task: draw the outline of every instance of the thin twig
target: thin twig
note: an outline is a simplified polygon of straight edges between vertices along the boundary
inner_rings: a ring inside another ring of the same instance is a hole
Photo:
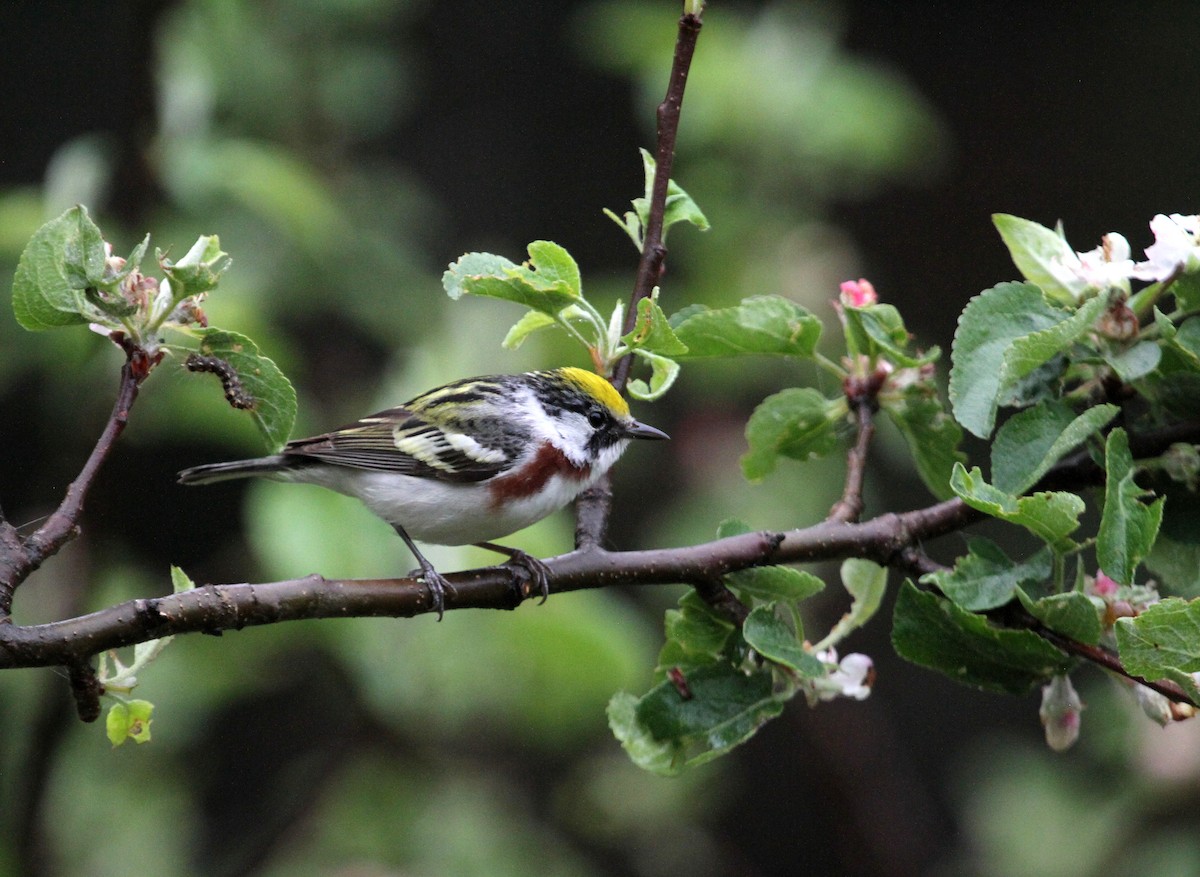
[[[662,274],[666,252],[663,235],[667,196],[678,131],[681,108],[688,75],[702,23],[699,13],[685,12],[680,19],[672,66],[665,98],[657,110],[656,166],[643,238],[643,248],[623,328],[624,333],[631,331],[636,321],[638,302],[650,296]],[[576,546],[581,549],[601,544],[611,506],[611,483],[607,476],[576,501]],[[611,379],[618,392],[623,392],[630,376],[631,356],[627,354],[615,364]]]
[[[625,316],[624,333],[632,330],[636,320],[638,302],[648,297],[661,278],[667,253],[663,238],[664,221],[668,187],[673,166],[681,109],[689,71],[702,23],[699,14],[685,13],[680,19],[671,72],[665,97],[657,109],[657,133],[656,166],[643,242],[643,249],[628,309]],[[631,358],[628,354],[617,363],[612,378],[613,385],[621,392],[628,381],[631,367]]]

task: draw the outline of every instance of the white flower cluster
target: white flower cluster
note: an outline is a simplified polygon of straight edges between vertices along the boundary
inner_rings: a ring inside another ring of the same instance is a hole
[[[1155,243],[1145,250],[1146,261],[1133,262],[1129,243],[1123,235],[1114,232],[1104,235],[1100,246],[1087,252],[1066,252],[1047,266],[1054,278],[1078,297],[1088,290],[1119,288],[1128,289],[1130,280],[1164,281],[1177,272],[1189,273],[1200,270],[1200,217],[1195,215],[1159,214],[1150,221],[1150,227],[1155,236]]]

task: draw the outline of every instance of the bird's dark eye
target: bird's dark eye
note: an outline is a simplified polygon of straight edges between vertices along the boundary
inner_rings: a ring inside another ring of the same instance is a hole
[[[606,424],[607,419],[603,411],[600,408],[594,407],[588,410],[586,417],[588,424],[594,429],[599,429]]]

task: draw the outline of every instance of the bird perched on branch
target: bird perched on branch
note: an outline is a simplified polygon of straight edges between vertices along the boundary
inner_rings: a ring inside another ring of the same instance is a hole
[[[607,380],[583,369],[568,368],[462,379],[431,390],[396,408],[388,409],[331,432],[289,442],[280,453],[259,458],[199,466],[178,473],[181,484],[201,484],[252,476],[319,485],[358,499],[395,529],[415,556],[440,618],[447,582],[417,548],[413,540],[444,545],[474,544],[506,555],[530,572],[544,598],[548,592],[547,572],[543,563],[517,550],[493,544],[491,540],[511,534],[565,506],[604,475],[634,439],[667,439],[666,433],[634,420],[625,401]]]

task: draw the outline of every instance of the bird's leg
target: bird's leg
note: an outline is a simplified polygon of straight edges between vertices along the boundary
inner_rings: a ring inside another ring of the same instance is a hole
[[[478,547],[508,556],[510,560],[504,564],[515,572],[522,571],[528,575],[537,591],[541,596],[540,604],[545,602],[549,594],[549,579],[550,571],[547,565],[541,560],[523,551],[489,542],[473,543]],[[517,580],[515,583],[520,590],[521,581]]]
[[[451,587],[448,581],[437,571],[429,560],[424,556],[401,526],[393,524],[393,528],[406,544],[419,564],[421,577],[429,590],[432,606],[437,612],[439,621],[443,619],[445,602],[445,592],[447,588]]]

